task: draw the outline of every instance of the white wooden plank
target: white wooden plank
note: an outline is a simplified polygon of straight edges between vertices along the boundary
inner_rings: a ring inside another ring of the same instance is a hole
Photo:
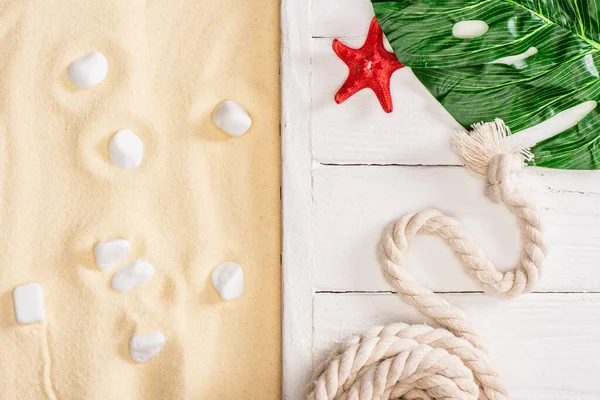
[[[282,192],[284,229],[283,236],[283,311],[282,322],[283,336],[282,340],[283,368],[282,395],[285,400],[299,400],[311,372],[312,354],[312,270],[311,241],[312,223],[311,174],[312,161],[310,150],[310,40],[310,4],[308,0],[282,0],[281,13],[283,42],[282,51],[282,127],[283,179]]]
[[[371,20],[374,14],[370,0],[313,0],[312,15],[312,33],[313,37],[341,37],[364,36],[368,29]]]
[[[566,399],[597,400],[600,395],[600,344],[597,333],[600,328],[600,294],[535,294],[508,301],[477,294],[443,295],[447,300],[463,309],[491,346],[491,353],[511,391],[511,398],[523,400],[562,400]],[[374,325],[385,325],[396,322],[433,324],[394,295],[334,295],[318,294],[315,300],[315,341],[314,345],[315,363],[323,359],[326,353],[349,336],[361,333]]]
[[[391,87],[394,104],[394,112],[387,114],[383,111],[372,91],[367,89],[359,92],[341,105],[335,103],[334,96],[347,77],[348,70],[344,63],[333,53],[331,46],[331,39],[312,39],[312,120],[313,150],[315,159],[322,163],[429,164],[459,164],[458,159],[451,150],[449,143],[450,134],[461,127],[425,88],[407,67],[395,72],[392,78]],[[344,41],[357,48],[362,44],[363,39]]]
[[[284,256],[283,377],[284,399],[299,400],[313,363],[346,335],[361,332],[375,324],[395,322],[424,322],[423,318],[393,295],[313,294],[312,289],[323,291],[385,291],[390,289],[380,275],[374,249],[385,225],[405,212],[421,210],[424,206],[435,206],[463,220],[492,259],[508,268],[518,257],[519,237],[514,218],[503,208],[492,204],[482,194],[482,184],[459,168],[369,167],[329,167],[322,164],[404,164],[453,165],[459,163],[449,146],[449,134],[459,126],[406,68],[396,73],[392,80],[395,113],[385,115],[371,91],[362,91],[340,106],[332,98],[347,76],[347,68],[331,50],[331,38],[338,37],[358,48],[362,43],[373,13],[369,0],[284,0],[282,7],[283,47]],[[600,385],[594,378],[599,372],[600,346],[595,334],[600,324],[600,294],[536,294],[505,303],[483,295],[452,294],[446,298],[464,308],[484,333],[513,391],[513,399],[597,399]],[[600,255],[600,191],[595,189],[600,173],[561,172],[527,169],[539,179],[534,190],[542,205],[551,249],[546,275],[538,287],[538,291],[600,291],[595,264]],[[416,238],[408,257],[409,267],[423,283],[437,291],[463,291],[478,290],[464,275],[448,249],[435,238]],[[311,161],[315,169],[310,183]]]
[[[427,207],[437,208],[462,221],[493,261],[506,270],[517,261],[520,248],[520,240],[516,220],[505,207],[492,204],[483,194],[483,182],[470,176],[461,167],[396,167],[320,166],[314,170],[314,286],[318,291],[384,291],[390,289],[380,272],[375,253],[377,243],[385,226],[405,213],[418,211]],[[523,177],[532,187],[541,207],[550,250],[544,275],[536,290],[543,291],[600,291],[600,271],[597,264],[600,259],[600,195],[598,187],[600,171],[586,172],[561,171],[526,168]],[[411,244],[408,253],[407,266],[422,283],[436,291],[470,291],[479,289],[465,275],[449,249],[438,238],[418,237]]]

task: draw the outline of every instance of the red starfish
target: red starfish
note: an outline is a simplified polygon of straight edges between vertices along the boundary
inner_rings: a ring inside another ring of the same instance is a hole
[[[397,70],[403,67],[394,54],[385,49],[383,43],[383,33],[375,17],[371,23],[366,41],[360,49],[349,48],[337,39],[333,40],[333,49],[338,56],[349,68],[349,76],[335,96],[336,103],[341,104],[357,92],[368,87],[374,91],[384,111],[388,113],[392,112],[393,108],[392,98],[390,90],[390,83],[391,75]]]

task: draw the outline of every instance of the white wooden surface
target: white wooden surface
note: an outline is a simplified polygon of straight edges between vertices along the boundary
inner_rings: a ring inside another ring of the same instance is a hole
[[[373,13],[367,0],[283,0],[282,20],[284,39],[283,53],[284,245],[284,399],[299,400],[312,368],[335,344],[374,325],[401,321],[411,323],[429,322],[393,295],[381,275],[375,256],[375,246],[384,227],[400,215],[433,206],[459,218],[470,229],[483,249],[500,265],[509,268],[519,255],[519,236],[515,222],[506,209],[492,204],[483,196],[482,183],[466,174],[449,147],[449,135],[458,125],[405,68],[395,73],[391,84],[396,111],[389,115],[384,114],[371,91],[362,91],[342,105],[335,105],[333,96],[346,77],[347,69],[331,50],[332,37],[338,37],[348,44],[361,45]],[[565,399],[590,400],[600,398],[600,219],[600,172],[573,172],[528,168],[523,176],[540,202],[551,250],[543,279],[534,293],[515,300],[499,300],[483,294],[465,276],[447,248],[434,238],[418,238],[411,245],[408,256],[409,269],[425,284],[465,310],[484,335],[516,399],[560,400]]]

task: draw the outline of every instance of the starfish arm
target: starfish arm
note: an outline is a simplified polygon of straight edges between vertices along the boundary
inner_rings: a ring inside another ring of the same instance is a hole
[[[365,44],[364,43],[363,48],[367,48],[376,49],[379,47],[383,47],[383,32],[376,18],[374,17],[371,22]]]
[[[349,66],[353,62],[360,59],[361,55],[357,49],[350,48],[339,40],[335,38],[332,44],[332,47],[337,56],[345,63]]]
[[[374,92],[381,106],[386,113],[391,113],[393,110],[393,102],[391,93],[390,82],[390,76],[383,78],[379,81],[375,81],[371,86],[371,88]]]
[[[398,62],[399,63],[393,64],[385,65],[384,72],[387,76],[391,78],[391,77],[394,73],[396,71],[404,67],[403,65]]]
[[[362,89],[367,88],[363,81],[352,76],[352,71],[348,78],[341,87],[338,91],[335,96],[335,101],[338,105],[344,102],[349,98]]]

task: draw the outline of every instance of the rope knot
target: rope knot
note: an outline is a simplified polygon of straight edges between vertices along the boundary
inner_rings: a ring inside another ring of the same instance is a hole
[[[504,139],[512,133],[502,120],[497,119],[492,122],[474,124],[470,132],[462,131],[455,133],[452,138],[452,146],[469,172],[474,175],[483,178],[488,176],[491,184],[502,182],[509,174],[521,168],[525,160],[530,160],[534,157],[528,149],[511,149]]]
[[[505,153],[501,153],[492,158],[487,168],[487,177],[486,194],[492,202],[498,204],[507,201],[513,197],[517,187],[517,181],[516,177],[517,171],[523,167],[523,157],[519,154]]]
[[[527,149],[515,150],[508,147],[504,139],[510,134],[510,130],[500,118],[492,122],[474,124],[471,132],[458,132],[453,137],[453,148],[459,156],[466,168],[471,174],[486,180],[486,194],[493,203],[509,203],[518,195],[516,181],[516,172],[522,168],[525,160],[531,160],[533,156]]]

